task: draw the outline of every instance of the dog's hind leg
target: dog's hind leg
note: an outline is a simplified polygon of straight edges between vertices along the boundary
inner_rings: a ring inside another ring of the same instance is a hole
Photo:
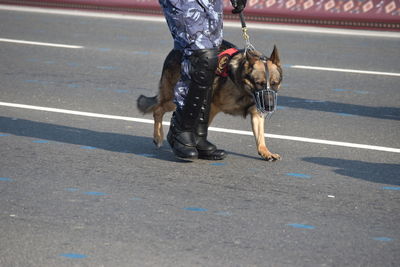
[[[153,111],[154,124],[153,141],[158,148],[162,146],[164,135],[162,123],[163,117],[166,112],[170,112],[175,110],[176,106],[173,102],[174,94],[174,88],[176,84],[180,77],[181,61],[182,55],[182,51],[178,50],[172,50],[167,56],[164,62],[162,73],[159,84],[158,102]]]
[[[262,158],[268,161],[273,161],[282,159],[280,158],[282,157],[278,154],[274,154],[270,152],[265,143],[265,138],[264,134],[265,128],[265,120],[263,116],[262,117],[254,107],[250,112],[251,114],[251,120],[253,133],[255,138],[257,147],[258,153]]]
[[[210,111],[209,116],[208,126],[210,126],[213,120],[217,114],[221,111],[215,104],[211,103],[211,107]]]
[[[166,112],[170,112],[174,110],[175,110],[175,105],[172,101],[168,101],[157,105],[153,112],[154,124],[153,141],[155,145],[159,148],[162,146],[164,135],[162,123],[163,117]]]

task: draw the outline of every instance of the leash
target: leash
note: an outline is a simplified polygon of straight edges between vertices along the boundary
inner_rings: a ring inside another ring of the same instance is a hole
[[[244,17],[243,12],[240,12],[239,15],[241,23],[242,31],[242,36],[245,42],[245,52],[246,54],[247,50],[255,50],[254,46],[251,44],[249,34],[248,36],[248,31],[246,23]]]

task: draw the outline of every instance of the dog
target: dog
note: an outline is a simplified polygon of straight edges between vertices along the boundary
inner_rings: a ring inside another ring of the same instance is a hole
[[[249,113],[251,116],[251,124],[257,147],[257,151],[261,158],[268,161],[281,160],[281,155],[270,152],[265,143],[264,130],[264,124],[265,118],[259,112],[256,107],[253,95],[255,91],[263,89],[268,82],[271,89],[277,92],[280,88],[283,76],[278,50],[276,46],[268,59],[261,53],[255,50],[240,50],[228,60],[220,58],[218,70],[220,71],[224,64],[227,69],[227,73],[226,77],[220,76],[216,76],[213,85],[213,91],[211,107],[209,119],[209,125],[217,114],[221,112],[235,116],[241,115],[245,118]],[[159,94],[153,97],[139,96],[137,100],[137,108],[144,114],[152,112],[154,120],[154,126],[153,141],[158,148],[162,146],[164,133],[163,132],[162,121],[164,114],[175,110],[176,106],[173,102],[175,85],[180,78],[180,74],[182,53],[178,50],[172,50],[165,59],[159,85]],[[224,40],[220,48],[220,52],[225,51],[231,48],[237,48],[231,43]],[[267,82],[267,73],[269,74]]]

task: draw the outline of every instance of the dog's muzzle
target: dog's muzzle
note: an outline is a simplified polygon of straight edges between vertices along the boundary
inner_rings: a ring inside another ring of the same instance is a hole
[[[257,110],[264,116],[271,115],[276,110],[277,104],[277,92],[267,87],[264,88],[264,89],[256,91],[253,94]]]

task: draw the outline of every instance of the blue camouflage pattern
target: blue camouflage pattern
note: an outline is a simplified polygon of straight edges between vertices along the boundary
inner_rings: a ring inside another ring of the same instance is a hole
[[[189,72],[190,66],[189,58],[194,50],[218,48],[221,45],[223,37],[223,0],[158,0],[162,8],[170,31],[174,40],[174,49],[183,51],[181,78],[175,86],[174,97],[174,101],[178,108],[183,108],[189,88],[190,78]]]

